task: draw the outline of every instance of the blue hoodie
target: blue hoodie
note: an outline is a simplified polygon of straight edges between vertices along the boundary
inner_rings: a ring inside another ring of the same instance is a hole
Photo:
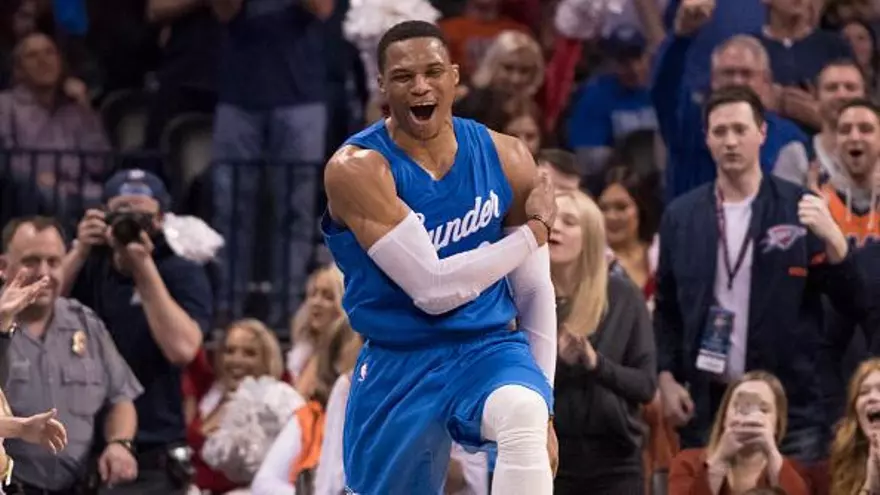
[[[662,43],[655,58],[650,91],[661,134],[667,147],[666,182],[666,196],[669,201],[703,184],[713,181],[716,177],[716,166],[705,143],[705,128],[702,117],[702,101],[704,93],[688,85],[685,80],[686,63],[692,39],[670,35]],[[809,139],[797,125],[771,112],[767,112],[767,136],[760,155],[761,165],[765,173],[771,174],[781,150],[791,142],[800,142],[807,153],[808,158],[813,158]]]

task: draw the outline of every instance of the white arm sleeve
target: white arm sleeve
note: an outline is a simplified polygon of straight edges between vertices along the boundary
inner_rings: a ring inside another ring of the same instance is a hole
[[[324,434],[321,450],[321,454],[315,475],[315,494],[342,494],[345,490],[345,480],[343,458],[343,433],[346,405],[351,383],[349,374],[344,374],[338,378],[330,393],[327,405]]]
[[[450,311],[477,298],[481,292],[506,276],[539,247],[531,229],[525,225],[512,230],[505,238],[493,244],[440,259],[427,232],[415,213],[410,212],[405,219],[379,240],[369,249],[368,254],[380,268],[387,275],[411,297],[417,307],[428,314],[437,315]]]
[[[294,415],[273,443],[265,457],[251,485],[251,495],[295,495],[296,491],[294,487],[290,482],[290,470],[295,458],[300,454],[301,446],[301,431],[298,418]]]
[[[557,321],[555,295],[550,273],[549,248],[545,245],[529,257],[517,268],[508,277],[513,293],[519,317],[519,327],[526,332],[531,352],[536,362],[552,386],[555,379],[557,352]]]

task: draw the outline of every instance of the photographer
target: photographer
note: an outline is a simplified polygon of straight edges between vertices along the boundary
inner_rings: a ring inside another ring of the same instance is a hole
[[[211,292],[204,268],[175,254],[162,233],[163,211],[168,208],[169,196],[159,177],[142,170],[126,170],[117,173],[106,183],[104,191],[105,210],[88,210],[77,228],[77,240],[64,262],[65,291],[94,309],[104,320],[121,353],[144,386],[145,392],[135,403],[138,412],[139,424],[135,445],[140,470],[137,482],[115,488],[111,493],[179,493],[188,482],[189,468],[188,461],[173,462],[185,441],[185,426],[182,409],[181,378],[182,368],[192,360],[202,343],[204,332],[208,331],[212,308]]]

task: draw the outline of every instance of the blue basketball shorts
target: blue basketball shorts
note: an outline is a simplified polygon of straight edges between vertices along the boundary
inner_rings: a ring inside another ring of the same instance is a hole
[[[446,476],[452,440],[471,450],[483,449],[490,444],[481,438],[481,422],[484,403],[493,391],[505,385],[520,385],[538,392],[545,399],[552,414],[553,390],[532,357],[525,335],[521,332],[505,330],[461,342],[439,344],[430,348],[406,349],[389,348],[367,343],[362,350],[355,367],[347,406],[343,440],[345,472],[348,492],[360,495],[435,495],[441,493]]]

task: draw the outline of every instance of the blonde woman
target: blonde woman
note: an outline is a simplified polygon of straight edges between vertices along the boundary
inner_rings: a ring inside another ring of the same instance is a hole
[[[838,426],[831,450],[830,466],[831,492],[835,495],[867,495],[880,494],[880,359],[872,358],[862,363],[851,378],[848,390],[845,414]]]
[[[543,82],[545,69],[545,64],[541,48],[533,37],[525,33],[517,31],[506,31],[498,35],[488,50],[471,80],[470,84],[459,88],[459,98],[454,109],[455,115],[484,122],[488,120],[500,120],[497,115],[513,110],[510,106],[512,101],[522,99],[534,99]]]
[[[583,493],[583,487],[589,486],[591,494],[640,495],[644,492],[642,449],[646,429],[639,407],[653,398],[656,388],[654,337],[647,309],[639,290],[618,267],[608,266],[603,214],[585,193],[574,191],[557,195],[558,212],[549,243],[552,276],[558,299],[559,325],[559,355],[555,385],[555,425],[559,442],[559,469],[555,483],[555,495]]]
[[[783,386],[775,376],[765,371],[750,371],[727,387],[721,401],[706,448],[684,450],[671,462],[668,495],[711,495],[744,493],[755,488],[780,487],[787,495],[807,495],[811,493],[807,484],[791,461],[781,455],[778,446],[786,431],[788,412],[788,404]]]
[[[287,370],[290,374],[292,383],[296,386],[297,381],[312,358],[323,336],[339,326],[344,317],[342,306],[342,297],[344,289],[342,275],[336,266],[331,264],[317,269],[311,274],[307,282],[306,298],[294,316],[291,325],[290,338],[293,345],[287,356]]]
[[[193,463],[196,469],[194,483],[200,489],[209,493],[221,494],[236,488],[247,486],[248,483],[238,483],[229,479],[221,472],[210,467],[201,457],[201,451],[208,438],[220,428],[229,400],[245,378],[251,377],[256,378],[267,376],[279,381],[284,370],[279,343],[273,332],[260,321],[253,319],[244,319],[231,323],[220,346],[216,352],[214,361],[215,379],[210,389],[202,397],[185,397],[185,408],[192,414],[187,419],[187,441],[195,452]]]

